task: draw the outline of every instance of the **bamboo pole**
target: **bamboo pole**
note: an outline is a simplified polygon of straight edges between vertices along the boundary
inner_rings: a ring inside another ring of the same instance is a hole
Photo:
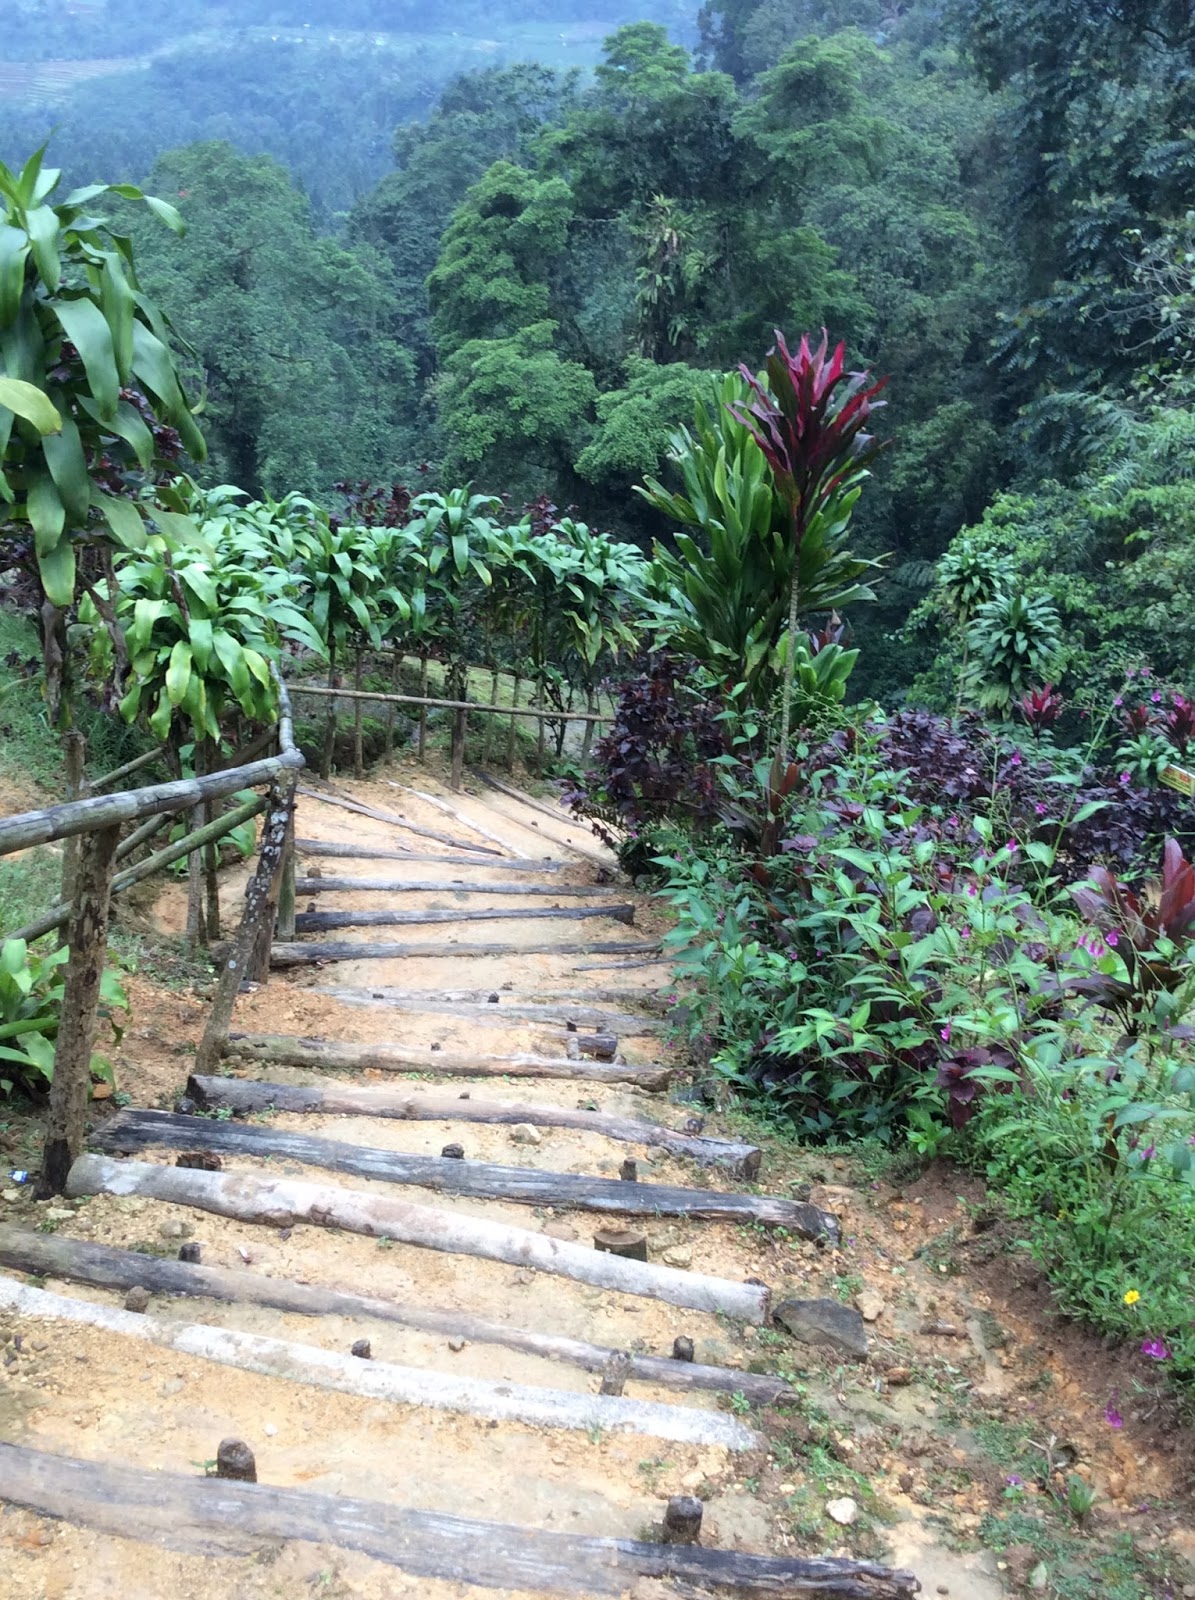
[[[606,725],[614,719],[606,714],[570,711],[560,708],[540,706],[515,707],[425,696],[393,695],[380,691],[362,690],[359,698],[368,702],[406,704],[432,708],[496,714],[506,717],[527,717],[556,722],[590,722]],[[357,696],[357,691],[342,688],[332,691],[319,685],[291,682],[291,693],[298,697],[334,698],[351,701]]]
[[[162,759],[162,752],[160,748],[155,747],[135,759],[92,781],[90,787],[92,792],[96,793]]]
[[[264,796],[252,800],[195,833],[186,836],[114,877],[110,893],[117,895],[163,870],[200,847],[221,838],[265,809],[269,801]],[[61,903],[43,918],[10,936],[31,942],[60,926],[69,918],[71,907]],[[118,861],[124,849],[123,844],[117,852]]]
[[[63,1192],[71,1165],[82,1150],[90,1085],[90,1066],[95,1039],[106,946],[110,893],[119,828],[110,826],[87,835],[80,854],[68,935],[69,949],[47,1118],[39,1193],[44,1197]]]
[[[0,819],[0,856],[151,816],[187,810],[206,798],[220,798],[273,781],[282,774],[298,771],[306,764],[300,751],[286,746],[281,755],[201,778],[194,778],[92,798]]]

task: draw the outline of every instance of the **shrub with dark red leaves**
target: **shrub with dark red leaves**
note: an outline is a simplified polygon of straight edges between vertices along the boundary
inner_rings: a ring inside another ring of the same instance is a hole
[[[672,820],[701,828],[717,817],[717,792],[712,760],[726,752],[719,703],[706,699],[696,687],[696,663],[662,654],[651,657],[640,672],[622,685],[612,728],[593,748],[593,769],[564,799],[576,813],[591,819],[599,829],[614,822],[636,833],[653,823]]]
[[[359,526],[396,528],[405,526],[409,519],[412,497],[410,492],[404,485],[376,486],[365,481],[357,482],[345,480],[334,484],[334,490],[344,498],[345,507],[344,516],[329,518],[333,527],[338,528],[345,523]]]

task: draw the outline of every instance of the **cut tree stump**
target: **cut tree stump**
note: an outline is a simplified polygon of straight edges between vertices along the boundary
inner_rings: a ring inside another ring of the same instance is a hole
[[[459,1310],[445,1310],[370,1297],[241,1271],[190,1265],[198,1260],[198,1245],[183,1244],[177,1262],[55,1234],[44,1234],[0,1224],[0,1264],[14,1272],[54,1277],[123,1292],[138,1286],[151,1294],[203,1298],[236,1304],[258,1305],[307,1316],[335,1316],[351,1322],[366,1318],[436,1335],[503,1347],[596,1373],[603,1371],[614,1351],[599,1345],[477,1318]],[[782,1378],[696,1363],[683,1368],[662,1356],[632,1355],[631,1378],[688,1392],[741,1393],[755,1405],[765,1405],[792,1394]]]
[[[505,853],[490,846],[479,844],[413,823],[400,815],[366,805],[351,799],[316,790],[300,785],[297,791],[301,796],[349,811],[446,845],[452,848],[490,858],[502,858]]]
[[[634,1230],[609,1228],[598,1230],[594,1236],[594,1247],[597,1252],[612,1255],[623,1259],[646,1263],[648,1259],[646,1236]]]
[[[313,934],[357,927],[390,926],[427,926],[492,921],[577,921],[603,918],[629,926],[633,925],[635,907],[628,903],[596,906],[542,907],[498,907],[475,909],[439,909],[420,911],[390,909],[313,912],[296,915],[295,934]]]
[[[717,1312],[758,1325],[767,1325],[770,1294],[767,1288],[617,1257],[525,1230],[450,1211],[344,1187],[319,1185],[283,1178],[254,1178],[247,1174],[209,1173],[84,1155],[72,1165],[67,1192],[73,1198],[91,1194],[140,1195],[278,1229],[304,1223],[394,1240],[409,1245],[497,1261],[698,1310]]]
[[[486,1199],[641,1217],[672,1216],[709,1220],[751,1222],[782,1228],[804,1239],[840,1237],[836,1218],[810,1204],[786,1199],[607,1178],[396,1151],[356,1145],[276,1128],[149,1110],[122,1110],[91,1134],[91,1146],[106,1153],[135,1154],[154,1148],[205,1150],[257,1159],[273,1159],[323,1168],[356,1177]]]
[[[449,1076],[552,1078],[575,1080],[580,1083],[631,1083],[650,1090],[665,1089],[671,1081],[673,1070],[670,1066],[593,1062],[527,1055],[505,1057],[462,1054],[428,1050],[407,1052],[393,1046],[344,1044],[320,1040],[268,1035],[230,1034],[225,1054],[264,1063],[322,1070],[375,1070],[405,1073],[421,1072]]]
[[[346,859],[385,860],[453,866],[460,865],[480,869],[535,873],[556,873],[564,870],[566,863],[546,857],[539,859],[510,859],[495,857],[464,855],[423,854],[398,848],[392,849],[347,841],[310,840],[296,839],[296,851],[301,856]]]
[[[229,1110],[242,1115],[271,1111],[376,1117],[412,1121],[458,1121],[504,1125],[527,1123],[542,1127],[565,1127],[585,1130],[621,1141],[659,1148],[710,1167],[719,1167],[749,1179],[756,1177],[763,1157],[758,1147],[729,1140],[690,1135],[644,1121],[581,1109],[436,1096],[420,1089],[409,1092],[331,1083],[327,1086],[307,1087],[229,1078],[192,1075],[185,1092],[202,1110]]]
[[[90,1326],[235,1369],[386,1402],[533,1426],[585,1431],[593,1428],[731,1449],[752,1449],[762,1442],[757,1434],[738,1420],[718,1411],[527,1386],[407,1367],[233,1329],[169,1321],[51,1293],[0,1278],[0,1305],[24,1316]]]
[[[732,1597],[767,1596],[774,1600],[913,1600],[920,1588],[914,1575],[872,1563],[832,1558],[769,1558],[734,1552],[569,1535],[401,1508],[386,1503],[257,1484],[213,1483],[203,1478],[52,1455],[11,1444],[0,1444],[0,1501],[103,1533],[205,1557],[257,1555],[292,1540],[360,1552],[412,1576],[491,1588],[618,1600],[642,1578],[669,1579],[700,1591],[720,1590]]]
[[[669,959],[660,954],[658,943],[566,943],[544,942],[516,946],[506,943],[459,943],[419,942],[411,943],[332,941],[307,943],[274,943],[271,954],[272,966],[278,970],[333,961],[386,960],[411,960],[433,958],[483,959],[490,957],[518,958],[531,955],[567,957],[587,955],[635,956],[652,951],[654,959],[644,965],[662,963]]]

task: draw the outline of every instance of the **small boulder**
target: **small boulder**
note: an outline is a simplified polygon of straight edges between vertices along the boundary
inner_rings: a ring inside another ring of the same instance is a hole
[[[140,1286],[134,1286],[127,1291],[123,1307],[128,1311],[136,1313],[144,1313],[148,1308],[150,1300],[150,1295],[148,1290]]]
[[[828,1502],[825,1508],[827,1516],[840,1525],[849,1526],[856,1522],[858,1515],[858,1506],[855,1500],[849,1497],[842,1497]]]
[[[825,1299],[810,1300],[790,1299],[782,1302],[773,1309],[773,1320],[800,1341],[811,1345],[828,1347],[855,1359],[864,1359],[868,1352],[868,1338],[863,1320],[859,1312],[836,1301]]]
[[[676,1245],[665,1250],[662,1255],[662,1260],[666,1265],[680,1269],[688,1269],[692,1266],[693,1254],[690,1246]]]
[[[509,1133],[509,1139],[513,1143],[531,1146],[540,1146],[543,1141],[543,1136],[539,1129],[530,1123],[519,1123],[512,1126]]]
[[[886,1309],[886,1303],[881,1295],[873,1290],[864,1290],[855,1297],[855,1306],[866,1323],[875,1323]]]

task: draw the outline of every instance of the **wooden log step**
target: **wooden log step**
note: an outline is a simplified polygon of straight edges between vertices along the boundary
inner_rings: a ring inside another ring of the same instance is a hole
[[[111,1154],[134,1155],[155,1147],[295,1162],[372,1180],[422,1188],[474,1198],[638,1217],[676,1216],[707,1220],[750,1222],[782,1227],[802,1238],[839,1242],[838,1220],[815,1206],[778,1197],[689,1188],[394,1151],[348,1143],[279,1128],[150,1110],[123,1110],[91,1134],[92,1147]]]
[[[327,1086],[307,1087],[232,1078],[194,1075],[188,1079],[186,1094],[201,1110],[230,1110],[241,1116],[270,1111],[305,1114],[369,1116],[414,1121],[456,1121],[486,1124],[576,1128],[617,1140],[661,1149],[751,1180],[757,1175],[763,1158],[759,1148],[747,1143],[686,1133],[640,1120],[587,1110],[523,1103],[509,1103],[433,1095],[421,1090],[408,1093],[387,1089],[332,1083]]]
[[[355,800],[299,785],[297,791],[301,796],[391,825],[421,837],[428,838],[452,848],[490,858],[502,858],[506,853],[489,845],[480,844],[413,823],[401,815],[369,806]]]
[[[438,995],[416,998],[416,992],[383,989],[377,990],[319,985],[318,992],[346,1003],[376,1007],[381,1004],[402,1014],[437,1015],[482,1022],[487,1026],[524,1026],[529,1023],[569,1030],[589,1028],[615,1031],[626,1037],[661,1033],[664,1026],[660,1018],[605,1010],[600,1007],[561,1002],[557,1004],[517,1001],[502,995],[494,1002],[483,991],[481,1000],[458,1002]],[[645,999],[654,998],[645,992]]]
[[[300,855],[308,857],[372,860],[388,860],[449,866],[463,865],[479,869],[534,873],[557,873],[564,870],[565,863],[545,857],[541,859],[504,859],[466,855],[421,854],[410,850],[394,849],[349,842],[314,840],[302,838],[296,840],[296,849]]]
[[[424,1333],[502,1347],[598,1373],[603,1372],[616,1351],[587,1342],[484,1320],[456,1310],[446,1310],[358,1295],[285,1279],[150,1256],[57,1234],[44,1234],[0,1224],[0,1264],[13,1271],[63,1279],[121,1292],[140,1286],[151,1294],[204,1298],[230,1303],[253,1304],[302,1315],[365,1318],[392,1323]],[[783,1378],[651,1355],[633,1354],[629,1376],[651,1384],[689,1392],[740,1393],[754,1405],[766,1405],[792,1395]]]
[[[631,1083],[648,1090],[663,1090],[670,1084],[674,1069],[664,1064],[632,1065],[529,1055],[495,1056],[452,1053],[427,1049],[406,1051],[389,1045],[361,1045],[283,1036],[231,1033],[224,1053],[258,1062],[322,1070],[371,1070],[473,1077],[556,1078],[586,1083]]]
[[[549,1532],[396,1507],[388,1503],[253,1483],[209,1479],[58,1456],[7,1443],[0,1445],[0,1501],[109,1535],[205,1557],[259,1555],[287,1541],[327,1544],[366,1555],[412,1576],[498,1589],[615,1599],[626,1594],[640,1577],[662,1579],[738,1597],[761,1596],[791,1600],[912,1600],[920,1589],[913,1574],[872,1563],[833,1558],[772,1558],[684,1545],[661,1545]]]
[[[71,1167],[66,1193],[71,1197],[104,1193],[120,1196],[139,1195],[277,1228],[306,1224],[337,1228],[371,1237],[538,1270],[610,1290],[652,1298],[692,1309],[719,1313],[758,1325],[766,1324],[771,1294],[766,1287],[715,1278],[651,1263],[631,1261],[523,1229],[378,1194],[284,1178],[258,1178],[243,1172],[230,1174],[125,1161],[85,1153]]]
[[[487,773],[478,771],[476,775],[487,787],[522,807],[531,809],[549,817],[563,829],[571,829],[573,834],[589,835],[586,839],[564,838],[557,834],[544,834],[550,842],[583,858],[605,866],[616,864],[617,858],[613,852],[600,843],[589,824],[529,796]],[[532,820],[519,817],[517,813],[498,805],[494,811],[522,827],[537,831],[539,825]]]
[[[578,921],[600,917],[629,926],[633,924],[635,908],[633,904],[623,903],[598,906],[542,907],[507,906],[477,909],[435,909],[427,911],[383,909],[300,913],[295,920],[296,933],[320,933],[355,927],[390,926],[427,926],[490,921]]]
[[[499,847],[502,852],[522,859],[529,859],[524,852],[492,832],[447,799],[424,790],[416,789],[387,780],[391,787],[408,794],[449,816],[480,837]]]
[[[504,882],[488,883],[465,879],[424,881],[376,877],[306,877],[296,881],[296,893],[301,896],[335,892],[386,892],[406,894],[422,893],[564,898],[611,897],[623,891],[616,885],[542,885]]]
[[[738,1450],[754,1448],[762,1442],[752,1428],[720,1411],[535,1387],[395,1364],[234,1329],[175,1322],[28,1287],[0,1275],[0,1306],[25,1316],[100,1328],[112,1333],[240,1370],[375,1400],[533,1426],[583,1431],[594,1428]]]
[[[441,1004],[480,1006],[493,1005],[536,1006],[550,1011],[557,1006],[578,1012],[571,1020],[588,1024],[591,1019],[583,1013],[588,1010],[599,1014],[602,1006],[642,1006],[659,1018],[666,1014],[667,1002],[653,989],[629,987],[588,987],[583,990],[551,987],[555,979],[541,983],[529,978],[534,987],[524,991],[512,987],[410,989],[387,985],[365,988],[325,989],[343,998],[356,997],[418,1008]]]
[[[656,943],[565,943],[543,942],[513,946],[508,943],[461,943],[415,942],[410,943],[333,941],[302,943],[274,943],[271,952],[271,966],[277,970],[332,961],[349,961],[374,959],[405,960],[432,958],[480,959],[494,956],[516,958],[529,955],[554,955],[562,957],[597,954],[634,955],[656,952],[652,961],[638,964],[647,965],[665,961]]]

